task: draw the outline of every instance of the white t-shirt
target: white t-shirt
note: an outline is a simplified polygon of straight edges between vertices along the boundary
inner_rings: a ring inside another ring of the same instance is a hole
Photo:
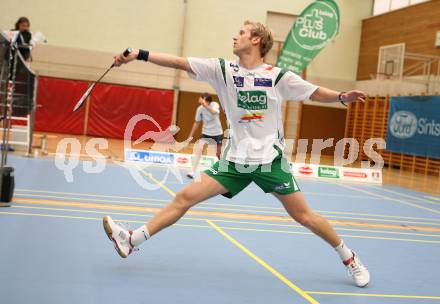
[[[308,100],[318,87],[304,80],[292,72],[265,64],[249,70],[239,65],[238,61],[227,61],[220,58],[201,59],[197,58],[187,58],[193,72],[188,75],[196,80],[205,81],[211,84],[217,93],[227,118],[229,129],[228,141],[223,152],[223,158],[234,163],[245,164],[264,164],[272,162],[279,154],[275,146],[282,150],[284,149],[284,138],[281,108],[282,100]]]
[[[223,134],[223,132],[219,116],[220,110],[220,105],[216,102],[212,101],[209,105],[210,108],[216,111],[215,115],[207,109],[201,105],[197,108],[195,119],[197,121],[203,121],[202,134],[213,136],[218,136]]]

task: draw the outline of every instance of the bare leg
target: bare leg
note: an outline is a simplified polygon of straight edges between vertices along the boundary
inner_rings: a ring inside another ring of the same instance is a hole
[[[284,207],[290,216],[296,221],[309,229],[314,233],[319,236],[323,239],[333,247],[335,247],[341,244],[341,240],[335,231],[326,219],[313,211],[308,206],[301,191],[285,195],[274,194],[282,203]]]
[[[221,148],[222,148],[221,144],[217,144],[216,147],[217,151],[216,149],[216,155],[219,160],[221,157]]]
[[[207,143],[202,139],[200,139],[197,143],[194,155],[194,159],[192,167],[192,172],[195,174],[200,161],[201,156],[203,151],[204,145]]]
[[[219,194],[226,193],[228,190],[215,180],[204,173],[201,173],[201,182],[194,182],[188,185],[179,191],[171,202],[154,216],[146,225],[151,236],[163,229],[175,223],[193,206],[202,201]]]

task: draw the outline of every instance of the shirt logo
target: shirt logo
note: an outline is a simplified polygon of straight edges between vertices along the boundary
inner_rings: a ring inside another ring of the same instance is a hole
[[[267,87],[272,87],[272,79],[266,78],[254,78],[254,86]]]
[[[263,121],[264,119],[264,113],[262,112],[248,112],[240,117],[239,123],[246,123],[258,121]]]
[[[234,69],[233,70],[234,72],[238,72],[239,70],[239,66],[237,64],[231,63],[230,62],[230,67]]]
[[[267,102],[267,95],[266,91],[237,91],[238,102],[237,106],[240,108],[248,110],[264,110],[268,109]]]
[[[233,76],[234,84],[237,87],[243,87],[244,85],[244,77],[238,76]]]

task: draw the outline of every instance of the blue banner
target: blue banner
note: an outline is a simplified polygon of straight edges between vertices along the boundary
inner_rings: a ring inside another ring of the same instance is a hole
[[[390,102],[386,143],[388,151],[440,159],[440,96],[412,96],[410,97],[391,97]]]

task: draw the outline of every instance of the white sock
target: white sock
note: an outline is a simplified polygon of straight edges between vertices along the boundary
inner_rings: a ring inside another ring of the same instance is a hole
[[[147,225],[142,225],[142,226],[135,230],[133,230],[133,232],[131,236],[131,244],[136,247],[137,247],[150,238],[150,235],[146,226]]]
[[[350,249],[346,246],[345,245],[343,241],[340,242],[342,243],[334,248],[336,250],[340,257],[342,261],[345,261],[349,259],[353,256],[352,250]]]

